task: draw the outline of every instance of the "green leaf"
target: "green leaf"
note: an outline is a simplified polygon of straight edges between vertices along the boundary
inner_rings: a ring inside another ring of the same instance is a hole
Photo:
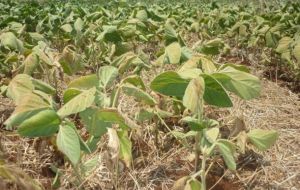
[[[32,78],[31,77],[32,82],[35,87],[35,90],[38,90],[44,92],[44,93],[52,95],[55,94],[56,91],[57,90],[48,84],[40,80],[39,80]]]
[[[172,43],[166,47],[166,54],[168,57],[169,63],[172,64],[178,64],[180,62],[181,54],[181,48],[179,43],[178,42],[174,42]]]
[[[65,104],[72,99],[81,93],[82,91],[79,90],[74,88],[69,88],[65,90],[63,96],[63,101]]]
[[[240,97],[247,100],[258,97],[260,95],[261,85],[259,79],[255,76],[248,73],[237,70],[231,67],[225,67],[225,68],[221,70],[217,73],[213,73],[211,76],[215,78],[217,81],[221,83],[224,88],[236,94]]]
[[[60,117],[64,117],[73,114],[83,111],[87,108],[91,106],[93,103],[95,98],[96,88],[92,88],[83,92],[72,99],[68,102],[62,107],[57,112]]]
[[[190,128],[192,129],[190,130],[197,131],[202,131],[206,126],[202,123],[198,121],[198,119],[190,117],[191,116],[187,116],[181,119],[181,121],[185,123],[188,123]]]
[[[118,131],[118,134],[120,146],[120,150],[119,154],[121,159],[124,160],[125,163],[128,168],[130,168],[132,160],[132,144],[128,136],[128,132],[124,130],[122,131]]]
[[[202,190],[202,186],[200,182],[196,179],[192,179],[188,180],[185,186],[184,190]]]
[[[43,100],[40,96],[32,93],[30,93],[24,95],[22,101],[18,104],[16,108],[12,114],[5,122],[5,124],[8,129],[12,129],[15,126],[17,126],[21,124],[22,122],[36,114],[45,109],[49,109],[51,108],[49,104]]]
[[[298,63],[298,64],[300,68],[300,41],[299,39],[293,49],[293,53]]]
[[[255,130],[251,130],[247,135],[253,145],[254,144],[259,150],[263,151],[268,149],[269,148],[274,144],[278,137],[279,136],[277,132],[273,130],[269,130],[253,129]]]
[[[62,53],[58,61],[63,69],[63,70],[66,74],[71,75],[75,73],[83,68],[83,66],[81,62],[81,57],[77,54],[74,46],[70,45],[69,45],[64,48]]]
[[[234,158],[235,147],[234,144],[227,140],[220,139],[219,141],[218,139],[217,145],[221,153],[228,168],[232,170],[236,170],[236,164]]]
[[[118,31],[116,26],[103,26],[104,32],[100,35],[100,39],[103,38],[104,38],[105,41],[116,43],[121,41],[122,39],[119,31]]]
[[[151,105],[155,105],[156,103],[156,101],[146,92],[138,88],[131,84],[125,84],[121,86],[123,87],[122,88],[123,92],[129,96],[133,96],[134,97],[139,101],[144,102],[146,104]]]
[[[177,34],[173,27],[172,28],[171,24],[166,24],[165,27],[165,35],[166,45],[168,45],[172,43],[173,42],[177,41]]]
[[[90,75],[82,76],[78,78],[73,80],[69,83],[68,88],[71,88],[83,90],[87,90],[91,88],[96,87],[98,83],[98,79],[96,74],[92,74]]]
[[[81,18],[77,18],[77,19],[74,24],[74,27],[77,32],[81,32],[83,28],[84,23],[82,19]]]
[[[101,118],[102,110],[93,108],[89,108],[84,111],[80,113],[80,116],[89,133],[90,134],[96,137],[100,137],[107,132],[107,128],[109,128],[113,125],[112,124],[111,122],[104,121],[102,117]]]
[[[220,83],[211,76],[209,75],[204,74],[200,75],[204,78],[205,84],[205,89],[203,99],[204,97],[205,102],[211,105],[213,105],[221,107],[230,107],[233,105],[230,98],[223,87],[222,87]]]
[[[123,79],[121,83],[125,84],[126,83],[132,84],[133,85],[143,90],[147,90],[146,89],[145,85],[140,76],[136,75],[132,75],[130,76],[129,76],[124,79]]]
[[[110,86],[117,77],[118,75],[118,69],[116,67],[110,66],[104,66],[100,67],[98,75],[100,80],[100,84],[105,88],[107,88],[107,86]]]
[[[9,84],[7,89],[7,93],[6,95],[12,99],[13,99],[16,105],[20,104],[23,100],[25,94],[30,93],[34,90],[34,86],[33,84],[30,76],[25,74],[20,74],[16,76],[15,76]]]
[[[185,91],[185,93],[183,99],[183,105],[194,113],[197,113],[202,105],[201,102],[202,101],[205,87],[205,84],[203,78],[197,77],[199,78],[192,79],[189,83]]]
[[[77,165],[80,159],[80,142],[77,134],[73,127],[66,125],[61,125],[59,128],[59,130],[56,141],[57,146],[60,151],[64,153],[71,162],[73,165]]]
[[[189,81],[182,78],[176,72],[170,71],[168,71],[160,74],[151,82],[150,87],[152,90],[160,93],[164,95],[170,96],[183,97],[187,86],[188,86]]]
[[[59,127],[60,121],[60,119],[54,110],[47,109],[42,111],[41,111],[34,115],[28,119],[24,120],[18,128],[18,133],[23,136],[30,137],[37,137],[50,136],[57,132]]]

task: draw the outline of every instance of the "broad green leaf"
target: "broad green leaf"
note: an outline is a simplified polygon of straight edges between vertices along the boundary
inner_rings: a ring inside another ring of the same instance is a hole
[[[167,71],[167,72],[162,73],[157,76],[156,77],[151,83],[150,88],[154,91],[158,92],[164,95],[170,96],[183,97],[187,86],[188,86],[189,81],[182,78],[175,72],[171,71]]]
[[[118,74],[118,69],[112,66],[103,66],[101,67],[100,67],[98,75],[100,80],[100,84],[105,88],[106,88],[111,85],[116,78],[117,78]]]
[[[60,27],[63,31],[64,31],[68,33],[72,32],[73,29],[71,25],[69,24],[65,24]]]
[[[181,48],[179,43],[178,42],[174,42],[172,43],[166,47],[166,54],[168,57],[169,63],[172,64],[178,64],[180,62],[181,54]]]
[[[168,45],[172,43],[173,42],[177,41],[177,34],[175,30],[174,29],[171,24],[166,24],[165,27],[165,35],[166,45]]]
[[[220,82],[225,89],[232,92],[236,94],[240,97],[247,100],[258,97],[260,95],[261,85],[259,79],[255,76],[248,73],[237,70],[231,67],[226,67],[217,73],[214,73],[210,75],[215,78],[218,82]]]
[[[24,65],[24,74],[31,75],[32,75],[33,71],[34,72],[37,67],[39,63],[39,57],[34,53],[30,53],[32,54],[29,54],[26,58],[23,63]]]
[[[16,37],[12,32],[7,32],[0,35],[1,44],[5,47],[7,47],[13,50],[17,50],[22,53],[23,53],[24,49],[23,44],[23,42]]]
[[[156,101],[146,92],[138,88],[131,84],[124,84],[123,86],[122,84],[122,89],[124,93],[130,96],[136,97],[135,98],[139,101],[144,102],[146,104],[151,105],[155,105],[156,103]]]
[[[272,146],[274,144],[278,137],[279,136],[277,132],[273,130],[265,130],[259,129],[256,129],[252,130],[247,134],[249,139],[250,139],[251,143],[255,145],[258,149],[262,151],[266,150]]]
[[[68,88],[73,88],[83,90],[87,90],[91,88],[96,87],[98,83],[98,79],[96,74],[92,74],[90,75],[82,76],[73,80],[69,83]]]
[[[120,157],[125,163],[128,168],[130,168],[132,161],[132,144],[128,136],[128,132],[124,130],[122,131],[118,131],[118,134],[120,146]]]
[[[219,141],[218,139],[217,145],[228,168],[232,170],[236,170],[236,164],[234,158],[235,148],[234,144],[227,140],[220,139]]]
[[[69,88],[65,90],[63,96],[63,101],[65,104],[72,99],[81,93],[82,91],[79,90],[74,88]]]
[[[35,115],[41,111],[46,109],[50,109],[51,108],[49,104],[43,100],[40,96],[32,93],[28,93],[23,96],[22,101],[18,104],[16,108],[10,117],[4,123],[8,129],[13,129],[13,127],[18,126],[24,121],[29,118]]]
[[[77,19],[74,24],[74,27],[77,32],[81,32],[83,28],[84,23],[82,19],[81,18],[77,18]]]
[[[77,134],[73,127],[66,125],[61,125],[59,128],[59,130],[56,141],[57,146],[60,151],[64,153],[71,162],[73,165],[77,165],[80,159],[80,142]]]
[[[187,116],[181,119],[181,121],[185,123],[188,123],[190,128],[192,129],[190,130],[197,131],[201,131],[206,127],[203,123],[198,121],[198,119],[190,117],[191,116]]]
[[[30,76],[25,74],[20,74],[16,76],[15,76],[9,84],[7,90],[7,96],[14,100],[15,104],[17,105],[21,103],[24,97],[27,93],[31,93],[34,89],[34,85],[33,84]]]
[[[201,102],[202,101],[205,88],[205,84],[203,78],[197,77],[199,78],[192,79],[189,83],[185,91],[185,93],[183,99],[183,105],[194,113],[197,113],[202,105]]]
[[[130,76],[129,76],[124,79],[123,79],[121,83],[128,83],[133,85],[143,90],[147,90],[146,89],[145,85],[140,76],[136,75],[132,75]]]
[[[73,114],[83,111],[87,108],[91,106],[93,103],[95,98],[96,88],[92,88],[83,92],[75,97],[69,101],[62,107],[57,112],[60,117],[64,117]]]
[[[48,84],[40,80],[39,80],[32,78],[31,79],[33,84],[35,88],[35,90],[38,90],[44,92],[44,93],[52,95],[55,94],[56,91],[57,90]]]
[[[18,128],[18,133],[23,136],[30,137],[37,137],[50,136],[57,132],[59,127],[60,121],[60,119],[54,110],[47,109],[42,111],[41,111],[29,118],[25,120],[21,124]]]
[[[221,107],[230,107],[233,105],[230,98],[223,87],[222,87],[220,83],[211,76],[209,75],[204,74],[200,76],[202,76],[205,82],[205,89],[203,99],[204,97],[205,102],[211,105],[213,105]]]
[[[151,120],[155,115],[154,110],[150,108],[151,109],[142,109],[137,113],[135,118],[138,122],[142,122],[147,120]]]
[[[104,39],[105,41],[112,42],[116,43],[121,41],[122,39],[120,33],[117,28],[116,26],[103,26],[104,32],[97,38],[100,39]]]
[[[111,124],[113,123],[105,121],[101,116],[102,112],[102,110],[93,108],[89,108],[79,114],[90,135],[92,135],[96,137],[100,137],[107,132],[107,128],[109,128],[113,125]]]

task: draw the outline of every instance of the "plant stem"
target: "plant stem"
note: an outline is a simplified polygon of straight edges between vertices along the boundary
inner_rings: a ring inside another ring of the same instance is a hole
[[[201,174],[200,172],[201,182],[202,190],[206,190],[206,170],[205,172],[206,164],[206,160],[207,158],[205,152],[203,155],[201,167]]]
[[[199,160],[200,148],[199,150],[200,135],[201,135],[200,132],[197,132],[196,136],[195,137],[195,158],[194,167],[194,171],[196,174],[199,168]]]

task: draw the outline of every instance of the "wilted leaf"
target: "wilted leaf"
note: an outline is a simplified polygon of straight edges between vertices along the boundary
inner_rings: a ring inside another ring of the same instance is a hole
[[[104,66],[100,67],[98,75],[99,75],[100,83],[104,88],[107,88],[108,85],[109,87],[116,78],[117,78],[118,74],[118,69],[112,66]]]
[[[132,96],[136,98],[137,100],[145,103],[149,105],[155,105],[156,103],[156,101],[146,92],[136,87],[131,84],[124,84],[123,86],[122,84],[122,89],[124,93],[130,96]]]
[[[234,170],[236,169],[236,164],[234,158],[235,146],[230,141],[221,139],[219,141],[218,139],[217,145],[223,157],[226,164],[229,169]]]
[[[261,85],[259,79],[255,76],[248,73],[237,70],[231,67],[225,67],[225,68],[221,70],[217,73],[213,73],[211,76],[215,78],[217,81],[221,83],[224,88],[236,94],[240,97],[247,100],[258,97],[260,95]]]
[[[190,110],[195,113],[196,113],[200,110],[197,110],[202,106],[201,101],[202,101],[205,87],[205,84],[203,78],[197,77],[199,78],[192,79],[189,83],[185,91],[185,93],[183,99],[183,105]]]
[[[180,62],[181,54],[181,48],[178,42],[174,42],[172,43],[166,47],[166,54],[168,57],[169,63],[172,64],[178,64]]]
[[[262,151],[266,150],[272,146],[274,144],[278,137],[278,133],[276,131],[272,130],[267,130],[257,129],[253,129],[255,130],[251,130],[248,134],[247,133],[248,137],[252,143],[253,144],[260,150]]]

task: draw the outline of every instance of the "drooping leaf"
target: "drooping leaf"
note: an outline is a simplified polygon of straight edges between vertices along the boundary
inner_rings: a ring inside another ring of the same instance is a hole
[[[98,82],[98,79],[96,74],[92,74],[90,75],[82,76],[73,80],[69,83],[68,88],[73,88],[83,90],[87,90],[91,88],[96,87]]]
[[[251,142],[251,143],[255,145],[255,147],[262,151],[266,150],[272,146],[274,144],[278,137],[279,136],[277,132],[273,130],[269,130],[253,129],[255,130],[251,130],[247,135]]]
[[[6,95],[14,100],[15,104],[17,105],[21,103],[24,96],[25,95],[28,93],[30,93],[34,90],[34,86],[31,79],[29,75],[24,74],[20,74],[16,76],[15,76],[11,82],[9,84],[7,89],[7,93]]]
[[[215,127],[213,128],[207,129],[204,134],[205,134],[205,136],[206,140],[212,144],[215,143],[219,135],[219,128]]]
[[[30,137],[37,137],[50,136],[57,132],[59,127],[60,121],[60,119],[54,110],[48,109],[41,111],[29,118],[25,120],[21,124],[18,128],[18,133],[23,136]]]
[[[170,96],[183,97],[187,86],[188,86],[189,81],[182,78],[175,72],[171,71],[167,71],[167,72],[162,73],[157,76],[156,77],[151,83],[150,87],[151,89],[164,95]]]
[[[260,95],[261,85],[259,79],[255,76],[248,73],[237,70],[231,67],[225,67],[225,68],[221,70],[217,73],[213,73],[211,76],[215,78],[217,81],[221,83],[224,88],[236,94],[240,97],[247,100],[258,97]]]
[[[92,88],[83,92],[75,97],[69,101],[62,107],[57,112],[60,117],[64,117],[73,114],[83,111],[87,108],[91,106],[93,103],[95,98],[96,88]]]
[[[12,32],[8,32],[1,34],[0,37],[1,44],[5,47],[9,47],[8,48],[13,50],[17,50],[22,53],[23,53],[24,49],[23,44],[23,42],[16,37]]]
[[[168,57],[169,63],[172,64],[178,64],[180,62],[181,54],[181,48],[179,43],[178,42],[174,42],[172,43],[166,47],[166,54]]]
[[[24,73],[28,75],[32,75],[33,71],[34,72],[37,67],[39,63],[39,57],[34,53],[30,53],[32,54],[29,54],[26,58],[23,63],[24,65]]]
[[[124,93],[130,96],[132,96],[136,98],[137,100],[145,103],[149,105],[155,105],[156,103],[155,99],[154,99],[146,92],[138,88],[131,84],[124,84],[123,86],[122,84],[122,89]]]
[[[119,131],[118,134],[120,146],[120,158],[123,159],[127,167],[129,168],[131,167],[132,159],[132,144],[128,136],[128,132],[124,130],[123,131]]]
[[[121,83],[128,83],[133,85],[143,90],[147,90],[146,89],[145,85],[140,76],[136,75],[132,75],[130,76],[129,76],[124,79],[123,79]]]
[[[205,84],[203,78],[201,77],[197,77],[199,78],[192,79],[189,83],[185,91],[185,93],[183,99],[183,105],[194,113],[197,113],[202,105],[201,102],[202,101],[205,88]]]
[[[291,51],[289,49],[290,45],[293,40],[292,38],[288,37],[283,37],[283,39],[282,37],[278,43],[278,47],[277,45],[276,52],[283,54],[281,53],[283,53]]]
[[[235,147],[234,144],[227,140],[221,139],[219,141],[218,139],[217,145],[228,168],[232,170],[235,170],[236,168],[236,164],[234,158]]]
[[[96,137],[100,137],[107,132],[107,128],[110,128],[112,125],[112,123],[104,120],[103,119],[101,116],[102,112],[101,111],[103,110],[93,108],[89,108],[84,111],[80,113],[80,116],[87,129],[89,133],[90,134]]]
[[[80,159],[80,144],[78,136],[76,132],[73,127],[66,125],[61,125],[59,128],[59,130],[56,141],[57,146],[60,151],[64,153],[71,162],[73,165],[77,165]]]

